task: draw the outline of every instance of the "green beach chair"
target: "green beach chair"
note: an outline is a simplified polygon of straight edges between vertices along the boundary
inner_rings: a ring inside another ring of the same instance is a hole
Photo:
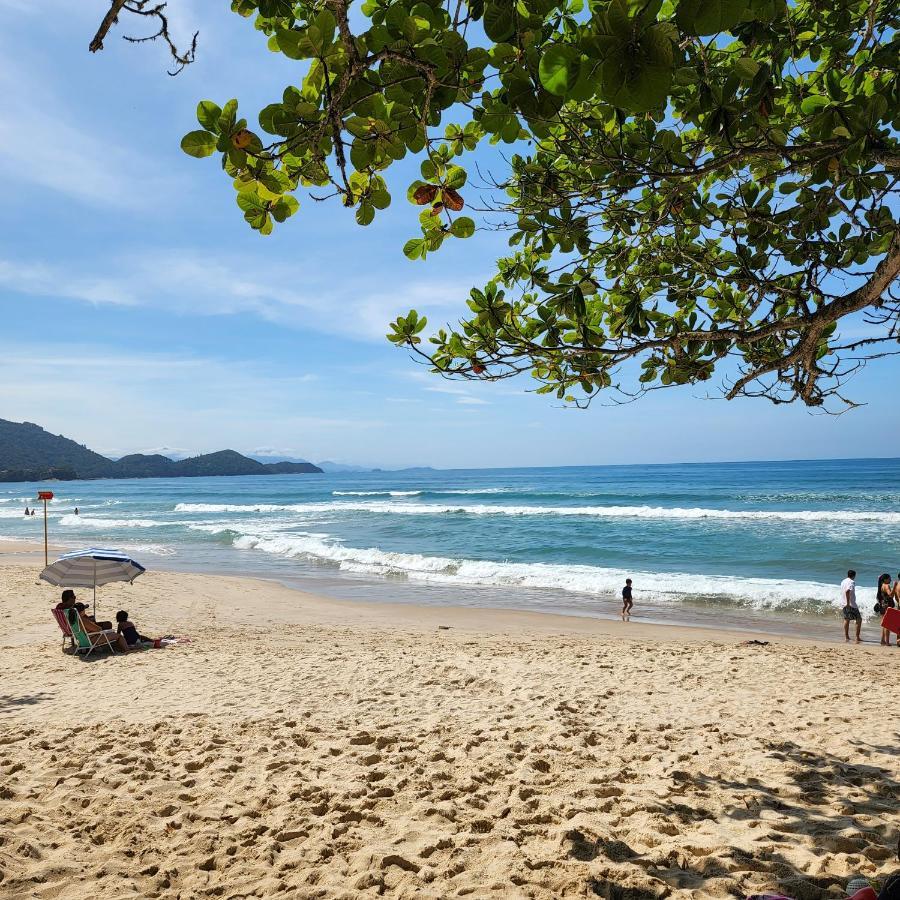
[[[93,642],[89,633],[85,630],[81,615],[78,611],[73,609],[68,611],[68,618],[75,644],[75,655],[82,654],[86,657],[96,650],[109,650],[112,654],[116,652],[106,632],[97,633],[97,641]]]

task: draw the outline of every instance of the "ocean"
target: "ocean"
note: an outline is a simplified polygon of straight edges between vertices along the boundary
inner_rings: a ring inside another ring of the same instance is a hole
[[[834,637],[839,627],[839,583],[851,566],[858,571],[860,608],[870,618],[878,573],[900,571],[900,459],[427,471],[67,482],[50,485],[57,495],[50,505],[50,541],[66,547],[107,546],[128,550],[149,568],[254,575],[339,598],[512,608],[602,617],[617,616],[625,577],[633,578],[636,615],[649,620]],[[42,517],[24,518],[23,509],[36,495],[38,484],[0,484],[0,537],[42,541]]]

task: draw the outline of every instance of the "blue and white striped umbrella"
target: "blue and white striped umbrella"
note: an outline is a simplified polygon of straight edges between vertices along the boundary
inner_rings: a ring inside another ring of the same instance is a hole
[[[131,583],[146,570],[141,564],[117,550],[98,548],[91,548],[66,554],[47,566],[40,574],[40,578],[55,586],[68,587],[92,587],[94,591],[94,608],[96,612],[96,587],[119,581]]]

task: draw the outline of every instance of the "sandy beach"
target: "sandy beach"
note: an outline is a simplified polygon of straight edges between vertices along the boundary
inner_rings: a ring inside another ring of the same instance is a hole
[[[900,738],[889,686],[896,684],[900,650],[770,638],[769,646],[742,646],[743,634],[500,611],[337,602],[259,580],[150,572],[132,586],[110,585],[99,592],[98,618],[127,608],[143,633],[189,635],[191,644],[109,658],[79,660],[61,652],[61,636],[49,613],[59,591],[36,580],[43,560],[23,545],[5,545],[0,566],[0,897],[216,897],[352,898],[357,897],[725,897],[775,888],[797,898],[838,897],[851,874],[883,876],[895,870],[900,779]]]

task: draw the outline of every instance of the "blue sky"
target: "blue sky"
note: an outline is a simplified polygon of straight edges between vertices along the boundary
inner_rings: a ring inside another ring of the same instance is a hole
[[[438,380],[382,338],[392,317],[414,306],[434,323],[459,317],[469,287],[486,279],[504,238],[490,233],[449,244],[425,263],[405,260],[400,247],[417,232],[416,213],[398,189],[391,209],[364,230],[339,206],[301,201],[301,212],[267,239],[246,227],[218,163],[191,159],[179,151],[180,136],[194,127],[197,100],[238,98],[248,119],[297,78],[295,64],[269,53],[252,23],[229,12],[227,0],[169,0],[173,30],[186,38],[199,27],[198,61],[174,79],[168,76],[162,47],[125,45],[117,30],[99,55],[85,49],[109,0],[0,0],[4,23],[0,76],[5,132],[0,154],[7,185],[0,211],[0,295],[4,317],[0,341],[0,418],[33,421],[109,454],[165,448],[194,453],[226,447],[376,465],[502,466],[892,455],[900,454],[900,417],[893,394],[900,372],[897,359],[873,364],[851,383],[850,394],[868,405],[837,418],[757,401],[708,401],[692,388],[664,391],[631,405],[572,410],[526,392],[531,383],[459,384]]]

